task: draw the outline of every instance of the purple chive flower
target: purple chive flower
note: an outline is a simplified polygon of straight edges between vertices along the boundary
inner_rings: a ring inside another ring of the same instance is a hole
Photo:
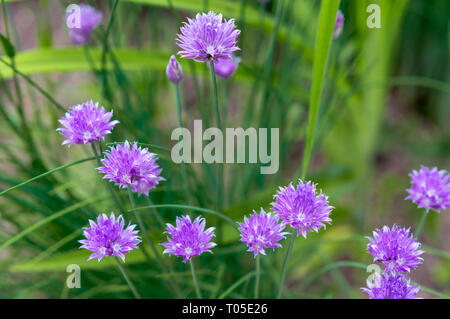
[[[233,57],[230,59],[218,59],[218,60],[214,62],[214,68],[216,75],[217,75],[223,78],[228,78],[232,76],[236,70],[239,64],[241,59],[237,57]]]
[[[425,252],[419,249],[421,244],[410,233],[410,228],[400,228],[396,225],[393,225],[391,230],[386,224],[382,229],[376,229],[373,233],[373,238],[367,237],[369,239],[368,250],[373,256],[375,261],[379,261],[383,262],[386,268],[386,272],[394,273],[401,272],[405,272],[409,273],[411,269],[416,269],[422,262],[424,258],[418,257]]]
[[[206,62],[215,61],[219,59],[231,59],[233,51],[240,50],[237,46],[237,38],[240,32],[235,26],[234,19],[227,20],[223,19],[222,14],[217,15],[211,11],[207,14],[197,14],[195,19],[188,19],[180,29],[181,33],[177,35],[177,44],[182,50],[178,52],[182,57],[192,59],[198,62]]]
[[[172,237],[167,236],[168,243],[162,243],[161,245],[165,247],[163,254],[167,253],[179,257],[184,256],[183,262],[186,262],[194,256],[200,255],[204,252],[208,252],[212,253],[210,249],[217,245],[211,241],[214,236],[214,227],[211,227],[205,230],[205,219],[199,216],[192,222],[189,216],[176,217],[176,227],[168,223],[166,232],[164,232]]]
[[[182,80],[183,76],[182,68],[181,66],[174,55],[172,55],[169,60],[169,62],[166,68],[166,74],[168,78],[172,83],[176,84]]]
[[[85,4],[79,4],[79,15],[80,16],[76,17],[78,11],[72,12],[68,12],[66,18],[73,17],[72,26],[69,31],[70,37],[73,43],[79,45],[86,44],[90,41],[90,37],[92,30],[100,24],[102,20],[103,16],[101,12],[90,6]],[[77,25],[75,24],[80,23]]]
[[[162,170],[156,162],[157,158],[156,154],[149,152],[147,148],[142,148],[135,142],[131,145],[126,141],[122,144],[117,144],[115,147],[111,146],[109,151],[105,152],[105,158],[101,159],[102,167],[97,168],[101,173],[105,174],[103,178],[116,183],[119,187],[126,188],[130,186],[133,191],[137,191],[139,195],[144,194],[148,196],[149,190],[157,185],[161,181],[166,179],[159,176]]]
[[[279,217],[270,213],[266,213],[262,207],[259,215],[255,210],[253,215],[250,218],[244,217],[244,223],[238,223],[240,226],[239,230],[241,234],[241,241],[245,243],[249,247],[248,251],[253,251],[255,258],[259,253],[265,255],[266,255],[265,248],[271,248],[273,249],[282,246],[277,242],[285,238],[286,232],[281,232],[285,228],[284,224],[279,223]]]
[[[450,176],[446,170],[440,170],[436,167],[431,169],[421,165],[420,171],[413,170],[409,175],[411,178],[411,188],[406,190],[409,195],[405,198],[412,201],[420,208],[425,208],[427,212],[432,209],[438,212],[447,208],[450,204]]]
[[[103,106],[98,109],[98,103],[93,104],[92,100],[84,103],[73,106],[68,112],[66,112],[64,117],[59,120],[59,123],[63,125],[63,128],[58,128],[57,130],[66,140],[61,144],[63,145],[67,144],[69,148],[73,144],[84,144],[94,142],[104,138],[105,135],[110,134],[114,126],[120,122],[116,120],[110,121],[114,111],[106,112]]]
[[[420,287],[415,284],[411,285],[410,280],[405,278],[405,276],[400,274],[395,275],[393,274],[385,274],[381,275],[378,275],[374,286],[370,286],[367,288],[360,288],[367,293],[370,299],[416,299],[416,294],[420,291]]]
[[[308,231],[317,231],[322,227],[326,228],[325,223],[331,223],[329,216],[333,207],[328,204],[328,197],[323,194],[321,190],[318,195],[316,192],[316,184],[314,184],[309,181],[305,183],[301,179],[295,189],[292,184],[284,188],[280,188],[279,192],[275,195],[276,201],[272,203],[273,208],[278,214],[284,224],[288,224],[297,231],[297,235],[298,237],[301,233],[305,239]]]
[[[90,227],[84,227],[84,235],[86,239],[78,241],[83,245],[79,248],[84,248],[94,253],[90,255],[89,260],[96,258],[100,261],[104,256],[118,256],[125,262],[125,254],[129,253],[132,249],[136,249],[138,244],[141,242],[139,235],[137,237],[138,231],[133,229],[137,226],[129,224],[124,230],[124,221],[121,215],[116,218],[113,212],[109,217],[105,214],[99,215],[97,218],[97,223],[91,220],[89,220]]]
[[[335,26],[333,34],[333,38],[335,39],[339,37],[341,34],[343,29],[344,23],[344,16],[340,9],[338,10],[336,18]]]

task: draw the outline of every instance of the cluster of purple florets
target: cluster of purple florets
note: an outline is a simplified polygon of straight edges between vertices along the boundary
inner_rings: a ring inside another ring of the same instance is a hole
[[[406,276],[410,271],[415,269],[421,264],[423,260],[420,256],[425,252],[420,249],[420,244],[410,231],[410,229],[402,228],[394,224],[391,228],[384,226],[380,229],[376,229],[373,233],[373,237],[366,237],[370,240],[367,249],[373,257],[373,262],[380,262],[384,264],[385,268],[384,273],[376,275],[376,282],[368,288],[361,288],[373,299],[412,299],[416,297],[417,293],[420,289],[417,285],[410,283]]]

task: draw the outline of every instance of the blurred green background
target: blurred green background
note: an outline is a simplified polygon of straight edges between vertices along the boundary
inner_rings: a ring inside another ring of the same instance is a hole
[[[212,10],[236,21],[242,31],[239,40],[241,62],[235,76],[217,80],[224,127],[280,127],[280,169],[276,175],[260,175],[258,164],[226,164],[224,214],[237,221],[260,207],[269,208],[275,190],[299,179],[307,129],[313,76],[313,63],[321,0],[273,0],[261,5],[257,0],[123,0],[119,2],[109,38],[109,52],[103,65],[104,36],[114,1],[86,1],[104,13],[103,24],[95,30],[91,43],[84,47],[71,45],[64,19],[65,7],[74,2],[52,0],[3,2],[0,32],[5,35],[3,12],[8,18],[11,42],[16,52],[13,62],[3,54],[0,70],[0,190],[6,189],[56,167],[92,156],[90,146],[76,145],[68,149],[60,145],[63,139],[55,130],[63,113],[56,104],[68,107],[92,99],[114,111],[114,118],[120,121],[106,142],[129,140],[152,144],[149,149],[159,155],[159,163],[167,180],[151,191],[150,199],[156,204],[182,204],[216,210],[214,165],[192,164],[188,168],[191,198],[184,197],[180,167],[170,160],[171,131],[178,126],[173,85],[166,78],[165,69],[170,55],[179,51],[174,41],[182,21],[198,12]],[[343,35],[332,41],[318,111],[315,142],[307,177],[318,184],[335,208],[331,216],[333,223],[325,230],[297,239],[289,265],[284,298],[361,298],[368,272],[351,266],[351,262],[371,264],[371,257],[366,251],[366,237],[377,227],[395,224],[415,228],[423,212],[404,199],[409,183],[408,173],[422,165],[450,169],[449,0],[341,0],[340,7],[345,17]],[[78,250],[82,226],[99,214],[116,210],[93,161],[87,161],[47,176],[0,196],[0,298],[132,298],[131,294],[112,260],[86,261],[90,252]],[[239,233],[225,222],[222,237],[213,253],[196,258],[198,277],[205,297],[217,298],[237,283],[223,298],[252,297],[254,258],[239,241]],[[421,239],[425,251],[423,264],[410,275],[415,282],[445,294],[450,293],[450,218],[448,211],[440,214],[431,212]],[[157,263],[149,264],[138,249],[127,256],[126,266],[139,291],[145,298],[174,298],[174,294],[167,285],[167,275],[181,287],[182,296],[195,297],[188,266],[175,257],[163,257],[172,264],[174,274],[162,272]],[[193,120],[204,118],[204,127],[215,126],[209,72],[206,65],[179,58],[185,75],[181,85],[184,127],[192,128]],[[288,242],[284,239],[282,247],[262,258],[261,298],[274,298]],[[153,241],[164,242],[165,238],[150,209],[142,212]],[[68,289],[65,284],[69,263],[81,266],[81,289]],[[372,3],[380,4],[382,28],[368,29],[366,7]],[[166,222],[173,223],[176,216],[190,211],[164,207],[157,209]],[[204,213],[208,226],[217,226],[219,218]],[[421,290],[419,297],[435,298],[436,294]],[[126,191],[118,191],[125,205],[129,207]],[[138,206],[149,205],[143,196],[136,200]],[[124,217],[135,223],[133,214]]]

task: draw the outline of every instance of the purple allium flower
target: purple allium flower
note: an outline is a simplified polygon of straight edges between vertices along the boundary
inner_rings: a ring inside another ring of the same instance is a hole
[[[63,145],[67,144],[69,148],[73,144],[84,144],[94,142],[104,138],[105,135],[110,134],[114,126],[120,122],[116,120],[110,121],[114,111],[106,112],[103,106],[98,109],[98,103],[93,104],[92,100],[84,103],[73,106],[58,122],[65,127],[57,129],[64,138],[66,138],[62,144]]]
[[[278,214],[284,224],[288,224],[292,227],[297,230],[297,235],[298,237],[301,233],[305,239],[308,231],[317,231],[322,227],[326,228],[325,223],[331,223],[329,216],[333,207],[328,204],[328,197],[324,195],[321,190],[316,196],[316,184],[314,184],[309,181],[305,183],[301,179],[295,189],[291,184],[283,189],[281,186],[279,192],[275,195],[276,201],[272,203],[273,208]]]
[[[393,274],[385,274],[381,275],[378,275],[375,285],[371,287],[367,288],[360,288],[367,293],[370,299],[416,299],[416,296],[420,289],[420,287],[414,284],[412,285],[410,284],[410,280],[405,278],[405,276],[400,274],[395,275]]]
[[[419,208],[425,208],[427,212],[432,209],[438,212],[447,208],[450,204],[450,181],[449,183],[450,176],[446,170],[440,170],[436,167],[431,169],[422,165],[420,171],[413,170],[409,175],[411,178],[411,188],[406,191],[410,194],[406,198],[417,204]]]
[[[166,68],[166,74],[168,78],[171,82],[176,84],[176,83],[180,82],[183,77],[182,67],[181,66],[174,55],[172,55]]]
[[[233,57],[230,59],[218,59],[218,60],[214,62],[214,68],[216,75],[217,75],[223,78],[228,78],[232,76],[236,70],[239,64],[241,59],[237,57]]]
[[[125,254],[129,253],[132,249],[136,249],[138,244],[142,241],[138,235],[138,231],[133,229],[137,226],[129,224],[124,230],[124,221],[121,215],[116,218],[113,212],[109,217],[105,214],[99,215],[97,218],[97,223],[91,220],[89,220],[90,227],[84,227],[84,235],[86,239],[78,241],[83,245],[79,248],[84,248],[94,253],[90,255],[89,260],[97,257],[99,262],[104,256],[118,256],[125,262]]]
[[[367,237],[369,239],[368,250],[374,257],[374,261],[379,261],[383,262],[386,268],[386,272],[396,273],[399,272],[410,272],[411,269],[416,269],[422,262],[423,258],[418,257],[425,252],[419,249],[421,244],[410,233],[410,228],[400,228],[396,225],[393,225],[392,229],[385,225],[382,229],[376,229],[373,233],[373,238]]]
[[[126,141],[122,144],[117,144],[115,147],[111,146],[109,150],[105,152],[105,158],[101,159],[102,167],[97,168],[101,173],[105,174],[103,178],[116,183],[119,187],[126,188],[130,186],[133,191],[137,191],[139,195],[144,194],[148,196],[149,190],[157,185],[161,181],[166,179],[159,176],[162,170],[156,162],[157,158],[156,154],[149,152],[147,148],[142,148],[135,142],[131,145]]]
[[[167,224],[167,229],[166,233],[172,237],[167,236],[168,243],[162,243],[161,245],[165,247],[163,254],[167,253],[179,257],[184,256],[183,262],[186,262],[194,256],[200,255],[204,252],[213,252],[209,249],[217,245],[211,241],[214,236],[214,227],[211,227],[205,230],[205,219],[199,216],[192,222],[189,216],[176,217],[176,227],[168,223]]]
[[[69,31],[72,42],[79,45],[86,44],[90,41],[90,36],[93,29],[101,23],[103,16],[101,12],[90,6],[85,4],[79,4],[79,17],[76,17],[78,11],[72,12],[68,12],[66,15],[66,19],[73,16],[72,26]],[[79,23],[79,25],[75,24]]]
[[[239,230],[241,234],[241,241],[245,243],[249,247],[248,251],[253,251],[255,257],[260,253],[266,256],[265,248],[276,248],[282,246],[277,242],[285,238],[286,232],[281,232],[285,228],[285,224],[278,223],[279,221],[279,217],[270,213],[266,213],[262,207],[259,215],[255,210],[253,215],[250,218],[244,217],[244,223],[238,223],[240,226]]]
[[[207,14],[197,14],[195,19],[188,19],[180,29],[181,33],[177,35],[177,44],[182,50],[178,52],[182,57],[192,59],[198,62],[206,62],[215,61],[219,59],[231,59],[233,51],[240,50],[237,46],[237,38],[240,32],[235,26],[234,19],[227,20],[223,19],[222,14],[217,15],[211,11]]]
[[[334,39],[339,37],[342,32],[344,24],[344,16],[340,9],[338,10],[336,19],[334,31],[333,36]]]

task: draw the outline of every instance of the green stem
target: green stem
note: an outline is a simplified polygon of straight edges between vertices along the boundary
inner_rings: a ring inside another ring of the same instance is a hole
[[[193,281],[195,288],[197,296],[198,299],[202,299],[201,293],[199,287],[196,276],[194,266],[193,260],[192,259],[189,261],[192,275]]]
[[[164,228],[165,224],[164,220],[158,212],[157,208],[153,207],[154,215],[156,218],[161,227]],[[149,196],[146,196],[147,201],[149,205],[150,206],[154,206],[152,201]]]
[[[296,236],[295,233],[292,233],[291,236],[291,240],[289,244],[288,251],[284,260],[281,277],[280,281],[277,295],[277,299],[279,299],[281,298],[284,286],[284,283],[286,275],[288,263],[291,255]]]
[[[139,213],[136,209],[136,207],[132,191],[130,186],[127,187],[129,198],[132,207],[139,226],[144,237],[146,241],[152,250],[162,270],[163,269],[166,268],[165,267],[161,257],[154,244],[149,237],[148,234],[146,227]],[[152,264],[152,262],[151,258],[146,249],[142,246],[143,250],[143,252],[149,263]]]
[[[120,202],[111,186],[109,182],[105,180],[108,190],[116,206],[119,210],[120,213],[123,213],[124,211]],[[91,143],[91,145],[92,149],[97,161],[99,167],[102,166],[102,165],[99,154],[96,148],[94,143]],[[100,152],[101,152],[101,145],[99,141],[98,144]]]
[[[15,67],[15,65],[9,63],[2,58],[0,58],[0,62],[11,68],[15,73],[19,75],[25,80],[33,87],[36,89],[46,98],[53,104],[61,111],[64,112],[66,111],[64,107],[59,103],[47,92],[43,89],[35,82],[28,76],[20,71]]]
[[[210,61],[210,66],[211,78],[213,89],[213,97],[215,112],[216,122],[217,128],[221,130],[220,112],[219,108],[217,88],[216,78],[214,66],[214,61]],[[223,206],[223,197],[222,193],[223,185],[223,174],[224,176],[223,168],[224,170],[223,163],[223,152],[222,155],[222,162],[218,164],[217,190],[217,207],[219,212],[222,212]],[[223,239],[223,223],[219,220],[218,224],[217,233],[217,238],[220,243]]]
[[[136,299],[142,299],[140,295],[137,291],[135,287],[131,281],[130,281],[129,277],[124,268],[117,257],[115,255],[114,259],[116,260],[118,266],[129,287]]]
[[[425,224],[426,219],[428,215],[428,213],[425,209],[424,212],[422,215],[416,230],[415,235],[416,238],[419,238]]]
[[[8,192],[21,187],[46,176],[54,173],[61,170],[81,163],[95,159],[95,157],[89,157],[91,158],[87,158],[75,161],[71,163],[65,164],[56,168],[50,170],[46,172],[36,176],[32,178],[0,192],[0,196],[3,195]]]
[[[185,194],[187,200],[190,205],[191,203],[191,197],[188,179],[186,168],[186,163],[183,162],[181,167],[183,182]],[[183,127],[182,122],[182,114],[181,101],[178,82],[176,85],[175,83],[176,99],[177,103],[178,123],[180,129]]]
[[[101,70],[103,85],[103,96],[106,98],[110,99],[108,88],[106,69],[106,58],[109,51],[108,37],[111,30],[114,19],[115,13],[119,0],[115,0],[115,1],[112,8],[110,17],[103,41],[103,46],[101,60]]]
[[[1,3],[2,7],[2,11],[4,23],[6,37],[9,39],[10,37],[8,22],[6,8],[5,0],[2,0]]]
[[[137,211],[132,191],[130,186],[127,188],[130,201],[137,220],[142,233],[146,241],[149,245],[152,250],[161,269],[165,271],[167,268],[153,242],[148,235],[148,232],[144,223],[138,211]],[[174,291],[178,298],[181,298],[181,293],[177,285],[176,285],[169,276],[168,281],[170,288]],[[146,249],[142,245],[142,250],[148,262],[152,264],[151,258]],[[172,272],[171,265],[168,271]]]
[[[260,274],[260,255],[258,254],[256,258],[256,269],[254,293],[254,299],[258,299],[259,288]]]
[[[197,211],[215,216],[216,216],[227,222],[234,228],[238,231],[238,227],[236,222],[227,216],[219,212],[204,208],[200,207],[192,206],[188,205],[172,204],[159,204],[157,205],[145,206],[134,208],[128,211],[142,210],[150,208],[171,208],[182,209],[192,211]]]

